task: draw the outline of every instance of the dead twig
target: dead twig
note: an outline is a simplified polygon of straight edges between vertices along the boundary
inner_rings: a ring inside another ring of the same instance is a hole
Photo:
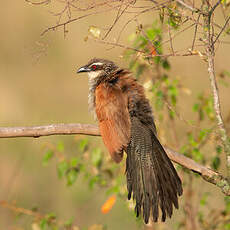
[[[214,45],[221,35],[225,29],[229,22],[230,18],[230,15],[226,20],[224,25],[219,33],[213,43],[213,45]]]
[[[30,4],[35,5],[46,5],[50,3],[52,1],[50,0],[46,0],[38,2],[34,2],[29,0],[24,0]]]

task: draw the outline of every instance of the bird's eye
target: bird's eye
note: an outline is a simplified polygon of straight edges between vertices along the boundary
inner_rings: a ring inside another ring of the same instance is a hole
[[[98,69],[97,68],[97,66],[96,65],[92,65],[91,69],[92,68],[94,70]]]

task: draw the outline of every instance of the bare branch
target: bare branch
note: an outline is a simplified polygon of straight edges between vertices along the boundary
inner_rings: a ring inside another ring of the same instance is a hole
[[[58,23],[57,25],[49,27],[42,32],[41,35],[42,36],[46,34],[48,32],[52,30],[55,30],[59,28],[60,27],[64,27],[69,24],[71,23],[87,17],[98,14],[104,13],[112,10],[116,8],[117,7],[115,7],[108,9],[99,11],[86,14],[80,16],[72,19],[70,19],[62,23]]]
[[[215,44],[217,40],[218,40],[220,36],[223,32],[228,24],[230,19],[230,15],[226,20],[224,25],[219,33],[213,43],[214,44]]]
[[[7,208],[17,213],[24,214],[30,216],[31,216],[37,219],[41,219],[45,217],[46,216],[44,216],[37,212],[27,209],[19,207],[16,207],[16,206],[5,201],[1,200],[0,202],[0,206]]]
[[[103,39],[104,40],[109,34],[114,27],[115,25],[121,17],[125,12],[129,6],[129,4],[127,4],[125,8],[121,11],[123,5],[120,6],[116,17],[113,23],[108,30],[104,36]]]
[[[38,2],[33,2],[29,0],[24,0],[30,4],[35,5],[46,5],[50,3],[52,1],[50,0],[46,0]]]
[[[53,124],[51,125],[42,126],[24,127],[0,127],[0,138],[21,137],[36,137],[54,135],[61,135],[82,134],[87,135],[100,136],[99,128],[95,125],[85,124]],[[230,195],[230,184],[227,179],[220,174],[208,168],[197,163],[193,160],[185,156],[166,147],[164,147],[168,155],[171,160],[192,171],[199,174],[204,180],[213,184],[220,188],[225,195]]]
[[[194,37],[193,38],[191,50],[194,50],[194,47],[197,33],[198,25],[201,14],[200,13],[197,19],[197,23],[195,24]]]
[[[211,9],[205,17],[204,15],[205,35],[206,43],[205,41],[207,59],[208,63],[208,70],[211,87],[213,96],[214,104],[214,108],[216,116],[218,126],[221,137],[222,143],[223,144],[226,155],[226,161],[227,175],[230,182],[230,142],[227,135],[226,129],[225,129],[221,111],[219,95],[218,89],[215,72],[214,65],[214,58],[215,54],[214,49],[213,34],[211,34],[211,32],[212,24],[211,19],[216,8],[221,2],[221,0],[219,0]]]
[[[196,173],[197,173],[206,181],[215,185],[221,189],[224,194],[230,196],[230,184],[228,180],[220,174],[207,167],[204,166],[197,163],[193,160],[185,156],[166,147],[164,147],[170,159],[176,163],[177,163],[186,168],[191,170]]]
[[[216,79],[214,67],[214,54],[212,49],[213,44],[211,44],[211,48],[209,44],[207,48],[208,67],[209,76],[212,90],[214,102],[214,107],[216,115],[217,122],[219,129],[223,145],[224,145],[226,156],[226,163],[228,174],[229,179],[230,177],[230,143],[228,139],[226,129],[225,129],[221,111],[219,95]]]
[[[214,6],[212,8],[209,13],[209,20],[213,14],[215,10],[221,2],[223,0],[218,0]]]
[[[180,0],[176,0],[176,2],[182,5],[186,8],[194,12],[197,12],[199,10],[197,9],[196,9],[189,5],[184,2],[185,1]]]
[[[37,137],[55,135],[59,135],[78,134],[82,134],[86,135],[99,136],[99,131],[96,125],[82,124],[77,123],[79,124],[54,124],[41,126],[23,127],[1,127],[0,130],[0,138],[4,138],[25,137]]]
[[[96,38],[92,39],[97,42],[102,44],[109,45],[122,48],[125,49],[132,50],[138,53],[140,53],[144,55],[146,57],[152,57],[152,53],[151,55],[146,54],[143,50],[141,50],[131,47],[121,44],[113,42],[106,41],[98,39],[94,39]],[[154,56],[166,57],[181,56],[187,57],[188,56],[195,56],[200,54],[196,52],[192,52],[188,51],[184,53],[179,53],[174,51],[174,53],[166,54],[155,54]]]

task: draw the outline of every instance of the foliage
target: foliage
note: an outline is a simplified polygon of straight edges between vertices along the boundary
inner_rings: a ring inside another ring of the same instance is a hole
[[[181,97],[192,94],[189,87],[185,87],[181,77],[174,76],[170,56],[197,55],[202,61],[207,61],[207,57],[201,49],[195,43],[197,32],[189,41],[193,46],[184,53],[175,52],[173,45],[172,31],[174,36],[184,30],[184,24],[188,21],[194,22],[194,32],[200,23],[204,34],[209,29],[199,22],[200,18],[207,16],[205,10],[211,6],[205,5],[210,1],[201,1],[197,8],[186,4],[192,1],[169,1],[162,6],[158,5],[159,11],[155,14],[160,17],[156,21],[149,20],[148,24],[141,25],[137,19],[133,19],[137,25],[135,30],[128,38],[129,45],[123,55],[128,64],[130,70],[134,72],[136,78],[143,83],[148,97],[153,106],[159,135],[162,140],[169,139],[169,144],[175,147],[181,153],[204,165],[209,165],[216,171],[222,169],[224,154],[219,135],[216,134],[216,123],[213,96],[205,89],[196,95],[192,95],[192,104],[188,104],[188,109],[193,118],[192,122],[185,119],[183,113],[180,109]],[[105,190],[108,197],[101,210],[104,214],[110,212],[118,199],[123,201],[127,209],[133,213],[132,202],[125,202],[127,195],[124,172],[125,164],[117,165],[112,162],[107,153],[102,150],[101,146],[95,146],[93,139],[83,138],[76,138],[74,150],[71,154],[67,153],[67,146],[60,142],[56,144],[49,143],[45,148],[43,159],[41,163],[44,167],[50,167],[51,161],[56,163],[57,177],[66,184],[69,189],[75,185],[81,180],[88,185],[91,190],[95,189]],[[198,180],[198,175],[194,176],[192,172],[177,165],[178,172],[183,179],[184,194],[183,199],[180,203],[180,214],[173,229],[219,229],[230,230],[230,197],[221,197],[223,206],[217,207],[212,205],[212,191],[202,187],[204,182]],[[15,207],[10,208],[19,214],[29,214],[33,217],[29,221],[33,230],[54,230],[58,229],[75,230],[80,229],[74,222],[72,218],[64,222],[60,220],[54,212],[43,216],[35,210],[26,210]],[[84,11],[96,8],[100,5],[89,5],[85,8],[76,7],[74,1],[65,1],[67,4],[61,12],[53,15],[59,17],[57,25],[47,29],[45,32],[64,26],[64,36],[68,32],[65,27],[75,20],[71,18],[73,9]],[[89,26],[89,32],[93,38],[106,44],[106,41],[100,39],[102,35],[102,30],[95,26]],[[229,70],[223,70],[218,76],[218,82],[228,88],[230,74]],[[222,27],[218,33],[213,33],[215,39],[225,30],[224,36],[229,36],[229,28]],[[87,228],[92,230],[107,229],[104,224],[95,224]],[[229,0],[221,1],[222,10],[228,12],[229,8]],[[122,15],[122,4],[119,9],[115,23]],[[142,219],[137,219],[137,225],[139,229],[143,227]],[[168,226],[154,225],[154,229],[167,229]],[[207,36],[199,37],[200,42],[207,42]],[[49,4],[50,1],[44,1],[38,5]],[[104,39],[114,27],[111,26]],[[168,44],[164,41],[168,33]],[[172,52],[167,56],[166,49]],[[18,218],[24,218],[24,215],[18,215]],[[178,131],[182,137],[179,141]],[[119,45],[117,41],[111,45]],[[175,124],[182,129],[177,130]],[[172,136],[168,137],[170,131]],[[68,19],[62,22],[63,18]],[[28,1],[32,4],[36,3]]]
[[[163,53],[162,41],[165,25],[161,19],[161,23],[156,21],[150,26],[145,27],[141,26],[137,33],[130,35],[130,40],[134,48],[144,52],[140,55],[132,51],[126,51],[125,57],[130,63],[129,67],[136,72],[136,77],[140,78],[147,72],[150,77],[147,86],[149,90],[151,99],[160,121],[169,122],[174,123],[176,119],[181,117],[178,111],[179,96],[182,92],[183,86],[179,79],[169,75],[171,68],[170,62],[167,58],[159,56],[153,56],[157,54],[160,55]],[[194,121],[190,122],[186,121],[188,130],[185,134],[187,140],[184,140],[179,152],[189,157],[202,164],[210,164],[214,170],[218,170],[221,165],[221,160],[222,148],[215,136],[215,115],[212,96],[204,91],[197,95],[191,111],[198,115]],[[202,229],[229,229],[229,217],[227,214],[229,203],[228,197],[224,198],[225,206],[222,210],[210,209],[208,212],[203,210],[209,205],[210,192],[205,192],[201,195],[200,202],[200,207],[196,210],[191,201],[195,199],[194,195],[185,196],[185,202],[189,204],[189,212],[185,209],[184,216],[181,216],[177,226],[183,226],[187,229],[191,223],[183,223],[191,211],[194,216],[191,220]],[[191,172],[186,169],[180,168],[183,172],[184,189],[184,193],[192,193],[196,191],[192,186],[194,179],[190,176]],[[169,20],[165,23],[169,23],[174,29],[178,28],[177,23],[173,21],[172,15],[170,13]],[[209,155],[204,155],[203,148],[214,153]],[[228,75],[228,71],[223,71],[222,77]],[[168,118],[166,118],[164,109],[167,109]],[[198,193],[196,198],[199,198]]]

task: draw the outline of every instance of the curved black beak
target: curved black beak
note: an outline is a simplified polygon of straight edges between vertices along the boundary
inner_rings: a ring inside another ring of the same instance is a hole
[[[77,73],[86,72],[88,72],[92,70],[86,66],[82,66],[84,67],[80,67],[77,71]]]

